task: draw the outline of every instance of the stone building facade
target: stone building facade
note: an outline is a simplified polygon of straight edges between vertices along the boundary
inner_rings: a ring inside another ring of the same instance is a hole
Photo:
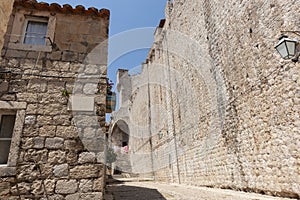
[[[200,186],[227,188],[287,197],[300,198],[300,159],[299,155],[300,137],[300,119],[299,115],[300,101],[300,63],[281,59],[274,48],[282,31],[300,30],[299,1],[288,0],[284,1],[273,0],[261,1],[228,1],[221,3],[215,0],[174,0],[166,5],[166,20],[162,20],[155,33],[155,41],[144,64],[141,74],[129,77],[126,75],[122,78],[131,84],[122,86],[129,92],[127,104],[120,108],[123,112],[115,114],[114,123],[121,119],[127,119],[130,134],[129,145],[133,172],[144,173],[153,172],[155,179],[161,181],[190,184]],[[291,37],[295,37],[294,33],[286,33]],[[123,116],[127,112],[127,118]]]
[[[0,149],[0,199],[97,199],[102,199],[104,176],[104,156],[105,114],[107,59],[107,49],[110,12],[106,9],[86,8],[77,5],[75,9],[69,5],[64,5],[41,3],[34,0],[15,0],[11,14],[7,12],[1,0],[1,31],[5,31],[4,41],[1,33],[1,44],[4,43],[1,53],[0,64]],[[2,16],[9,16],[6,28]]]
[[[4,1],[0,1],[0,15],[1,19],[0,24],[0,49],[2,49],[4,40],[4,35],[6,32],[7,27],[10,15],[12,11],[13,5],[14,0],[7,0],[9,1],[2,0]]]

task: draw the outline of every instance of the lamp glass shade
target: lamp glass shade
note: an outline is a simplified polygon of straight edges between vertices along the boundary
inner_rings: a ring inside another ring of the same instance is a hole
[[[289,59],[294,57],[295,55],[295,50],[297,41],[289,39],[289,38],[284,37],[282,38],[281,38],[277,45],[275,47],[276,49],[283,59]]]

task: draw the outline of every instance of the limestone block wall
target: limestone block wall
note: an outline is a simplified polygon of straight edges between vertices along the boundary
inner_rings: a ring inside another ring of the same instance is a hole
[[[144,67],[142,75],[132,76],[135,77],[131,79],[131,94],[129,104],[129,137],[130,135],[129,142],[129,147],[131,154],[132,169],[134,173],[141,173],[148,172],[151,168],[151,159],[150,155],[151,149],[149,143],[149,138],[151,133],[149,130],[150,119],[149,118],[149,105],[148,98],[149,100],[148,86],[149,86],[147,81],[148,79],[148,69]]]
[[[4,35],[6,32],[7,27],[9,19],[10,16],[12,11],[14,0],[1,0],[0,3],[0,16],[1,20],[0,25],[0,49],[2,49],[4,40]]]
[[[132,92],[133,96],[144,95],[144,99],[139,101],[133,99],[129,115],[136,116],[138,109],[149,106],[137,120],[143,120],[149,114],[150,140],[143,143],[137,142],[136,146],[143,144],[152,148],[152,166],[157,180],[183,183],[204,186],[236,189],[289,197],[300,197],[299,180],[299,111],[299,70],[300,64],[282,60],[275,51],[274,47],[282,30],[299,30],[299,17],[297,9],[300,5],[297,1],[227,1],[222,5],[217,1],[179,1],[175,1],[166,7],[166,23],[149,53],[145,69],[141,74],[132,78],[133,92],[137,84],[151,83],[149,87],[142,90],[140,86],[137,94]],[[295,34],[288,35],[293,38]]]
[[[17,147],[9,153],[16,157],[15,165],[0,166],[0,199],[102,199],[104,175],[104,136],[106,132],[105,123],[106,76],[107,66],[107,47],[109,16],[109,10],[101,10],[102,14],[98,16],[58,11],[54,14],[55,22],[55,36],[53,41],[56,46],[49,52],[24,49],[15,49],[10,46],[12,26],[18,13],[47,14],[47,11],[23,7],[17,4],[11,17],[5,43],[0,60],[0,82],[1,86],[0,95],[0,110],[7,109],[6,104],[15,104],[22,103],[24,116],[19,118],[19,125],[15,123],[15,129],[22,129],[19,138],[12,138]],[[82,104],[85,99],[71,100],[75,97],[82,96],[88,100],[92,99],[92,110],[80,110],[75,104]],[[72,33],[71,38],[65,37]],[[76,12],[72,7],[71,12]],[[21,26],[23,21],[19,20]]]

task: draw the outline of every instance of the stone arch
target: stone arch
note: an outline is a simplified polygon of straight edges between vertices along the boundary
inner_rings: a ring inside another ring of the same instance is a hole
[[[123,120],[117,120],[112,126],[110,136],[110,142],[111,142],[113,146],[123,147],[128,146],[129,142],[129,127],[127,122]]]
[[[110,144],[116,154],[116,161],[113,163],[112,168],[112,174],[117,174],[125,172],[129,173],[132,171],[130,155],[129,150],[129,140],[130,138],[129,133],[129,128],[128,123],[124,120],[120,119],[113,123],[112,124],[110,130]]]

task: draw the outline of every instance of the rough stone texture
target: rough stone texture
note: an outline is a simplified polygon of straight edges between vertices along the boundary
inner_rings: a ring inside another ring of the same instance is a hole
[[[76,193],[78,194],[67,195],[65,199],[68,200],[80,200],[80,194]]]
[[[57,137],[70,138],[77,138],[78,136],[78,132],[75,127],[71,126],[58,126],[57,128],[56,135]]]
[[[65,162],[66,158],[66,152],[58,150],[59,151],[50,151],[49,154],[48,158],[48,162],[52,164],[60,164]]]
[[[4,42],[4,36],[6,32],[9,20],[9,18],[13,8],[13,5],[14,1],[12,0],[1,0],[0,3],[0,19],[1,17],[0,26],[0,49],[2,49]]]
[[[44,189],[42,183],[42,181],[34,181],[32,185],[32,194],[36,196],[39,195],[43,194],[44,193]]]
[[[61,149],[63,147],[64,143],[64,139],[63,138],[59,138],[55,137],[57,138],[47,138],[45,142],[45,147],[49,149]]]
[[[41,137],[37,137],[33,139],[33,144],[34,142],[33,148],[41,149],[44,148],[45,140],[45,138]]]
[[[106,93],[106,88],[96,87],[100,85],[106,85],[107,57],[107,44],[109,19],[105,16],[89,16],[82,14],[71,14],[35,9],[40,7],[30,6],[26,8],[20,7],[14,7],[11,13],[12,0],[0,0],[0,45],[2,52],[0,60],[0,111],[10,109],[15,105],[19,105],[21,111],[17,112],[18,116],[15,129],[17,139],[13,141],[13,146],[17,146],[18,151],[12,151],[11,156],[15,158],[17,165],[6,167],[0,166],[0,199],[42,199],[53,200],[76,199],[80,199],[79,190],[88,192],[87,196],[95,194],[100,195],[96,198],[102,199],[103,187],[97,188],[93,187],[96,181],[103,180],[103,164],[93,165],[96,161],[95,153],[88,153],[94,149],[96,144],[102,148],[96,149],[96,153],[103,153],[104,145],[92,136],[88,139],[95,142],[90,147],[88,143],[83,142],[79,134],[82,129],[94,128],[94,137],[99,137],[98,132],[103,136],[105,132],[105,106],[98,108],[98,103],[105,105]],[[24,30],[26,15],[44,16],[49,18],[49,33],[53,31],[55,35],[53,41],[57,48],[49,46],[38,48],[34,45],[23,45],[19,37],[11,33]],[[95,110],[101,110],[98,115],[90,112],[78,113],[70,109],[70,95],[84,95],[103,100],[95,104]],[[98,55],[101,60],[91,60],[90,53]],[[89,185],[91,189],[87,189],[85,182]],[[3,71],[10,71],[10,73],[3,73]],[[75,87],[82,84],[82,87]]]
[[[174,0],[172,6],[170,2],[166,9],[166,23],[162,29],[157,29],[154,44],[143,67],[141,74],[129,77],[129,86],[128,103],[115,114],[114,123],[123,120],[128,124],[131,138],[129,146],[134,173],[146,173],[154,171],[156,180],[212,187],[228,188],[287,197],[300,198],[299,175],[299,135],[300,77],[299,70],[300,64],[282,60],[274,49],[281,30],[293,30],[299,28],[299,19],[298,10],[300,2],[291,0],[285,1],[227,1],[221,4],[215,0],[186,1],[182,0]],[[291,38],[296,36],[288,33]]]
[[[78,162],[82,164],[89,163],[94,163],[96,159],[96,157],[95,153],[91,152],[84,152],[80,154],[79,157]]]
[[[55,180],[45,180],[44,185],[45,183],[45,190],[46,190],[48,194],[53,194],[54,193],[55,185]]]
[[[64,180],[60,180],[56,183],[56,187],[55,192],[59,194],[73,194],[77,191],[78,187],[78,182],[75,180],[70,180],[68,181]]]
[[[103,179],[101,178],[97,178],[99,179],[94,180],[93,190],[96,191],[100,192],[103,190],[101,189],[103,186]]]
[[[80,195],[80,200],[101,200],[102,193],[100,192],[96,192],[94,193],[85,193]]]
[[[51,195],[47,197],[49,198],[42,198],[42,200],[49,200],[47,199],[52,200],[64,200],[64,196],[56,194],[55,195]]]
[[[93,181],[89,180],[81,180],[79,186],[80,190],[79,188],[80,192],[84,193],[91,192],[93,189]]]
[[[7,196],[9,194],[10,190],[10,183],[6,182],[2,182],[4,183],[0,183],[0,192],[1,190],[0,195],[5,196]]]
[[[100,176],[101,176],[100,169],[101,171],[102,167],[101,165],[85,165],[83,166],[78,166],[71,169],[70,170],[70,177],[73,178],[79,179],[90,178],[96,178]]]
[[[25,120],[25,124],[30,125],[31,123],[31,125],[35,124],[36,120],[36,116],[32,115],[27,115],[29,116],[26,116]]]
[[[69,165],[67,164],[64,164],[55,166],[54,165],[53,172],[56,177],[59,177],[68,176],[69,172]]]

